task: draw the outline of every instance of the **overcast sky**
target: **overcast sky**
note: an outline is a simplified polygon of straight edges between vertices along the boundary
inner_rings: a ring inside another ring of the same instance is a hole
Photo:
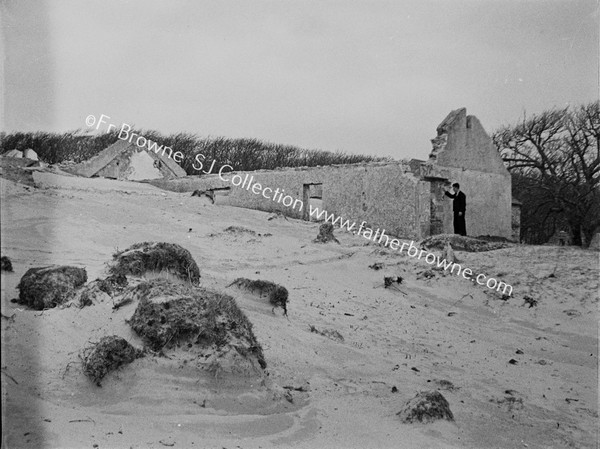
[[[166,133],[187,131],[206,136],[249,137],[305,147],[406,158],[427,158],[436,127],[451,110],[463,107],[478,117],[489,132],[520,117],[552,107],[591,102],[598,98],[598,1],[394,0],[285,1],[239,0],[160,1],[2,0],[3,97],[2,129],[6,131],[52,130],[62,131],[86,128],[85,119],[89,114],[110,116],[114,125],[125,123]]]

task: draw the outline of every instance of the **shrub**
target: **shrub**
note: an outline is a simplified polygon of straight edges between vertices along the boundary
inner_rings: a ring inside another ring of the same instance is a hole
[[[18,302],[38,310],[52,308],[67,301],[73,297],[77,288],[83,285],[87,280],[87,274],[85,269],[71,266],[52,266],[46,267],[31,268],[22,277],[17,287],[20,291]]]
[[[454,421],[453,415],[449,407],[449,403],[439,391],[426,391],[418,393],[413,399],[408,401],[403,409],[397,413],[405,423],[421,422],[426,423],[441,419],[445,419],[449,421]]]
[[[142,356],[143,351],[135,348],[123,338],[114,335],[103,337],[99,342],[83,351],[82,361],[84,374],[100,387],[101,381],[109,372],[114,370],[125,364],[131,363],[137,358]]]
[[[269,302],[275,307],[282,307],[285,316],[287,313],[288,290],[284,287],[270,281],[260,280],[252,280],[245,278],[237,278],[232,283],[227,286],[235,285],[240,288],[247,290],[253,293],[258,292],[261,297],[265,294],[268,294]]]
[[[111,274],[116,276],[129,274],[139,277],[150,271],[166,271],[175,275],[181,279],[189,282],[193,284],[198,284],[200,279],[200,271],[190,252],[184,248],[177,244],[169,243],[143,242],[135,244],[123,251],[118,252],[113,255],[113,264],[109,270]]]
[[[11,261],[7,256],[1,256],[0,261],[0,267],[1,271],[4,271],[13,272],[13,269]]]
[[[223,137],[202,137],[195,134],[182,132],[165,136],[157,131],[137,129],[131,131],[184,154],[184,159],[181,165],[188,175],[198,175],[202,173],[193,167],[197,166],[196,155],[202,153],[205,157],[204,170],[210,168],[211,161],[216,160],[219,166],[228,164],[238,171],[246,171],[287,167],[312,166],[339,164],[347,164],[387,160],[384,158],[367,155],[347,154],[341,151],[336,152],[301,148],[295,146],[271,143],[251,138],[232,139]],[[118,140],[118,130],[90,136],[81,130],[62,133],[37,132],[2,134],[0,141],[0,153],[5,153],[13,149],[22,150],[29,148],[33,149],[42,161],[52,164],[68,161],[78,163],[89,159]]]
[[[337,239],[333,234],[334,229],[332,223],[325,223],[320,225],[319,229],[319,233],[317,237],[314,241],[316,243],[327,243],[333,241],[339,244],[340,243]]]
[[[173,283],[165,279],[155,279],[140,284],[129,291],[139,299],[139,303],[129,323],[133,330],[141,337],[149,348],[156,351],[182,344],[186,344],[190,347],[196,346],[202,349],[213,347],[217,351],[233,349],[246,358],[253,358],[264,369],[266,364],[261,346],[256,339],[252,330],[252,324],[230,296],[202,288]]]
[[[492,241],[484,240],[453,234],[440,234],[427,237],[419,243],[421,247],[428,250],[435,249],[444,250],[447,244],[451,244],[451,246],[454,250],[472,252],[481,252],[488,251],[510,247],[509,243],[498,241]]]

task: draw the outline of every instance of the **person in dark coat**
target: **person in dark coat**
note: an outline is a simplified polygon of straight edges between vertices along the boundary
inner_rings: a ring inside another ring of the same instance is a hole
[[[466,196],[460,189],[460,185],[457,183],[452,184],[453,192],[445,191],[445,195],[453,199],[453,206],[454,218],[453,222],[454,226],[454,233],[459,235],[466,236],[466,224],[465,220],[466,202]]]

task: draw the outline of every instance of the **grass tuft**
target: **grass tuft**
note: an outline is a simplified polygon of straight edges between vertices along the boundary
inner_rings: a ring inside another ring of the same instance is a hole
[[[18,302],[38,310],[53,308],[70,300],[76,294],[76,289],[83,285],[87,280],[87,274],[84,268],[69,266],[52,266],[44,267],[30,268],[22,277],[17,287],[20,291]]]
[[[0,267],[1,271],[13,272],[13,268],[11,260],[6,256],[1,256],[0,261]]]
[[[123,251],[118,252],[113,255],[113,264],[109,270],[112,276],[116,276],[115,280],[123,279],[118,276],[131,275],[140,277],[149,272],[156,272],[167,271],[181,279],[195,285],[199,284],[200,278],[200,270],[189,251],[177,244],[160,242],[144,242],[135,244]]]
[[[83,350],[82,358],[84,374],[92,380],[96,385],[101,386],[101,381],[109,372],[114,370],[125,364],[132,362],[143,355],[143,351],[135,348],[123,338],[114,335],[104,337],[97,343]]]
[[[453,234],[440,234],[438,235],[430,236],[421,241],[419,246],[424,249],[429,250],[435,249],[444,250],[447,244],[451,245],[452,249],[460,251],[473,252],[481,252],[495,250],[510,247],[512,244],[501,241],[490,241],[464,236]]]
[[[325,223],[320,225],[319,231],[318,235],[314,241],[314,243],[327,243],[333,241],[339,244],[340,243],[334,235],[333,232],[334,228],[331,223]]]
[[[266,366],[263,351],[252,330],[252,324],[231,296],[202,288],[173,283],[165,279],[155,279],[140,284],[132,289],[129,294],[138,297],[139,303],[129,323],[134,331],[143,338],[145,344],[154,351],[159,351],[186,343],[190,347],[196,345],[203,349],[214,345],[217,351],[228,346],[234,347],[237,352],[247,357],[252,356],[264,370]]]
[[[401,417],[403,422],[409,423],[418,422],[428,423],[436,420],[443,419],[450,421],[455,421],[448,402],[442,394],[438,391],[424,391],[419,393],[412,399],[407,402],[403,410],[396,414]]]
[[[282,307],[285,316],[287,313],[287,306],[289,293],[286,288],[270,281],[260,280],[253,280],[245,278],[237,278],[232,283],[227,286],[235,285],[239,288],[242,288],[251,292],[252,293],[258,292],[261,297],[265,294],[268,296],[270,304],[276,307]]]

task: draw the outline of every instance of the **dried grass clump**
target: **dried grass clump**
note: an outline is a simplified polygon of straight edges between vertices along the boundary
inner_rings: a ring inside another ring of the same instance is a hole
[[[250,229],[239,226],[230,226],[226,228],[225,227],[224,231],[232,234],[242,234],[247,233],[252,235],[256,235],[256,232]]]
[[[123,298],[129,298],[133,301],[140,301],[146,299],[152,299],[153,302],[163,302],[183,296],[187,295],[191,290],[189,284],[182,283],[163,278],[156,278],[142,281],[136,285],[131,286],[125,290],[121,296]]]
[[[285,215],[281,212],[280,211],[276,211],[275,213],[267,218],[267,220],[280,219],[284,219],[287,221],[289,221]]]
[[[98,280],[90,282],[86,285],[77,293],[77,297],[75,303],[81,308],[92,305],[95,303],[103,302],[104,300],[109,298],[108,294],[100,288],[100,285]]]
[[[83,285],[87,280],[87,274],[84,268],[69,266],[51,266],[49,267],[39,267],[29,269],[22,277],[17,287],[20,291],[18,303],[34,308],[37,310],[41,310],[55,307],[68,301],[75,295],[76,289]]]
[[[11,261],[7,256],[1,256],[0,259],[0,270],[3,271],[13,272],[13,269]]]
[[[536,307],[538,304],[538,300],[537,300],[527,295],[523,297],[524,301],[523,305],[528,304],[529,306],[529,308]]]
[[[214,347],[217,352],[229,346],[245,357],[253,357],[264,370],[266,364],[262,349],[252,330],[252,324],[239,308],[232,297],[202,288],[176,284],[164,279],[155,279],[138,285],[135,289],[140,301],[129,323],[133,330],[142,337],[146,345],[155,351],[187,343],[189,347],[196,345],[202,348]]]
[[[395,284],[400,284],[403,282],[403,278],[400,276],[384,276],[384,288],[388,288],[393,286]]]
[[[227,287],[235,285],[239,288],[242,288],[251,292],[252,293],[258,292],[261,297],[265,294],[268,295],[269,301],[274,307],[282,307],[285,316],[287,313],[287,306],[289,294],[286,288],[270,281],[260,280],[252,280],[245,278],[237,278],[230,284]]]
[[[426,269],[426,270],[419,271],[417,274],[416,279],[430,279],[435,278],[436,275],[434,271],[430,269]]]
[[[132,362],[143,355],[143,351],[135,348],[123,338],[114,335],[103,337],[99,342],[83,351],[82,357],[84,374],[92,380],[96,385],[101,386],[101,381],[109,372],[114,370],[125,364]]]
[[[284,313],[287,317],[287,314],[288,290],[284,287],[278,285],[278,286],[269,293],[269,302],[275,307],[282,307]]]
[[[510,247],[510,243],[502,242],[486,241],[480,239],[452,234],[440,234],[425,238],[420,243],[421,248],[428,250],[435,249],[440,250],[444,250],[448,242],[454,250],[472,252],[481,252],[495,250]]]
[[[340,333],[336,330],[327,329],[321,330],[317,329],[314,325],[309,325],[310,331],[326,337],[335,341],[342,342],[344,342],[344,338],[341,333]]]
[[[143,276],[146,272],[153,271],[157,272],[166,271],[180,278],[193,284],[198,284],[200,279],[200,271],[190,252],[184,248],[177,244],[160,242],[143,242],[135,244],[123,251],[118,252],[113,255],[114,264],[110,268],[110,274],[117,276],[124,275]]]
[[[439,389],[449,391],[453,391],[458,389],[451,381],[443,379],[436,379],[433,381],[437,384]]]
[[[507,390],[511,396],[506,396],[502,399],[493,398],[489,401],[494,402],[501,406],[506,408],[506,411],[511,412],[523,409],[524,405],[523,404],[523,398],[517,397],[512,396],[513,392],[511,390]]]
[[[424,391],[419,393],[412,399],[407,402],[403,410],[396,414],[401,417],[403,422],[409,423],[418,422],[428,423],[436,420],[443,419],[450,421],[454,421],[453,415],[450,409],[448,401],[444,397],[439,391]]]
[[[112,297],[113,295],[121,293],[128,285],[128,281],[126,276],[123,273],[111,275],[104,279],[97,279],[98,287],[99,289],[107,294]]]
[[[253,280],[246,278],[240,278],[235,279],[232,283],[231,282],[227,287],[234,285],[238,287],[249,291],[252,293],[258,292],[261,297],[265,293],[267,294],[278,286],[276,284],[270,281],[260,280]]]
[[[505,237],[500,236],[484,235],[480,235],[476,237],[477,239],[486,241],[491,242],[499,242],[512,243],[513,241]]]
[[[330,223],[322,223],[319,228],[319,234],[313,242],[318,243],[327,243],[333,241],[339,244],[340,243],[337,239],[333,234],[334,226]]]
[[[210,200],[211,204],[214,204],[215,200],[214,199],[214,191],[212,190],[195,190],[191,195],[192,197],[196,196],[201,198],[204,197],[208,198]]]
[[[104,279],[97,279],[87,284],[81,289],[77,293],[75,300],[76,305],[81,308],[105,301],[116,295],[120,294],[128,284],[127,276],[120,274],[118,275],[111,275]]]

